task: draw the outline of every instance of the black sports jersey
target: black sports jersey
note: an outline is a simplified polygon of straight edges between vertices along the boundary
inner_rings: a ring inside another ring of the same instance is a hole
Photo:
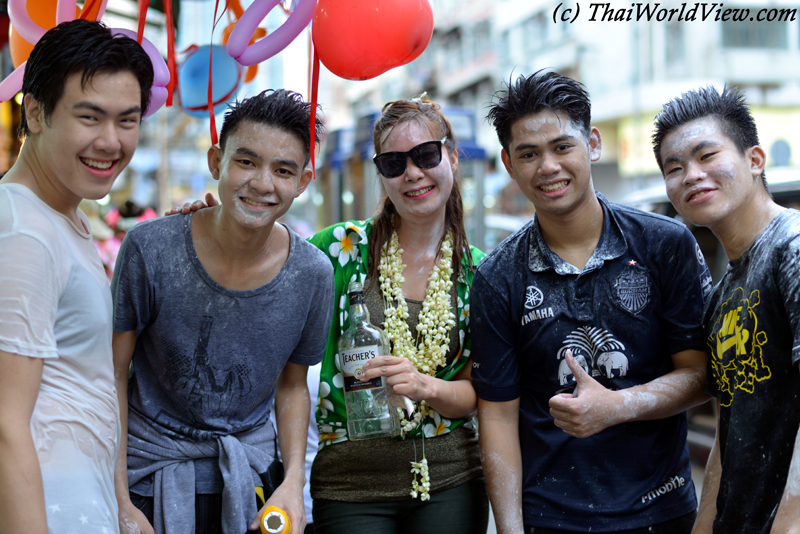
[[[482,400],[505,401],[520,398],[520,437],[523,465],[523,512],[525,525],[577,531],[606,532],[650,526],[692,512],[697,507],[688,456],[686,418],[684,413],[660,420],[619,424],[583,440],[574,438],[555,426],[549,411],[549,398],[558,393],[572,391],[576,383],[564,357],[568,348],[588,373],[608,388],[621,389],[645,383],[674,370],[671,355],[687,349],[705,350],[701,321],[704,299],[712,290],[711,278],[698,245],[686,227],[675,220],[611,203],[598,193],[604,212],[604,228],[596,249],[582,271],[553,254],[542,237],[536,219],[501,244],[478,266],[472,295],[473,383]]]

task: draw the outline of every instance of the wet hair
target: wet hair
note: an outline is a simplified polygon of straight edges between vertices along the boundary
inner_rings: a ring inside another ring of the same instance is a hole
[[[527,77],[521,74],[514,83],[510,78],[505,88],[495,92],[487,117],[495,129],[501,146],[508,154],[512,138],[512,126],[519,120],[529,115],[543,111],[560,112],[568,116],[571,122],[582,131],[587,141],[591,131],[591,107],[589,95],[581,83],[556,73],[540,70]]]
[[[383,106],[381,115],[374,124],[373,141],[376,154],[382,153],[382,143],[394,128],[402,124],[415,123],[428,129],[433,139],[439,140],[446,136],[447,139],[443,146],[450,153],[456,151],[458,141],[450,123],[443,114],[439,105],[429,99],[424,93],[420,98],[390,102]],[[453,270],[458,278],[462,270],[461,261],[465,255],[470,266],[473,262],[464,225],[463,203],[459,185],[460,177],[456,168],[453,172],[453,185],[446,205],[445,216],[445,227],[453,233]],[[372,285],[378,278],[378,269],[380,256],[384,246],[391,238],[394,227],[401,223],[400,218],[390,198],[386,195],[374,218],[372,234],[368,247],[368,267]],[[440,249],[446,237],[446,231],[439,243]]]
[[[655,119],[655,131],[652,136],[652,141],[656,160],[663,174],[664,169],[660,151],[664,139],[669,133],[690,122],[706,117],[714,117],[721,127],[722,133],[734,143],[738,151],[743,155],[748,148],[759,145],[757,129],[744,95],[738,88],[726,86],[720,94],[712,85],[687,92],[669,101],[658,114]],[[761,176],[765,189],[767,189],[765,171]]]
[[[31,94],[43,106],[44,118],[47,122],[64,92],[67,77],[81,72],[81,84],[84,89],[96,74],[115,74],[121,72],[130,72],[138,81],[141,92],[141,105],[142,115],[148,108],[154,75],[151,61],[144,49],[134,40],[124,36],[114,36],[109,28],[100,22],[79,19],[62,23],[51,29],[37,42],[29,56],[25,69],[22,87],[23,95]],[[30,134],[23,107],[18,133],[21,138]]]
[[[311,104],[304,101],[303,96],[298,93],[283,89],[274,90],[268,89],[252,97],[229,104],[220,133],[219,144],[223,154],[228,137],[234,133],[243,121],[270,126],[284,131],[297,137],[303,145],[306,156],[304,167],[310,162],[310,124]],[[324,127],[318,113],[315,119],[315,146],[319,144],[324,131]]]

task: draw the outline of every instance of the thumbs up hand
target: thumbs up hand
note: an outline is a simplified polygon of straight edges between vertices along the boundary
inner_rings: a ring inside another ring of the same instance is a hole
[[[615,392],[609,390],[590,376],[573,357],[572,351],[568,349],[565,354],[566,361],[576,380],[576,386],[573,394],[564,393],[553,396],[549,402],[551,415],[554,419],[555,425],[574,437],[583,438],[596,434],[608,427],[623,422],[622,411],[622,397]]]

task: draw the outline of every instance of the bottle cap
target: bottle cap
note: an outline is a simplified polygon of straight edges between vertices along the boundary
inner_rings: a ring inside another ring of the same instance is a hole
[[[285,511],[276,506],[270,506],[265,509],[261,519],[260,527],[262,534],[289,534],[291,531],[291,527],[289,518]]]
[[[348,287],[349,303],[351,306],[357,304],[365,304],[365,298],[363,292],[363,285],[359,282],[351,282]]]
[[[363,290],[363,286],[361,282],[351,282],[348,287],[348,293],[358,292],[362,292]]]

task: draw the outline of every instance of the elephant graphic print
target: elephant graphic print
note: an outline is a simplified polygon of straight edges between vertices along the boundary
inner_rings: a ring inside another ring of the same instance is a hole
[[[625,348],[624,344],[615,338],[611,332],[599,327],[583,326],[569,333],[566,337],[556,355],[559,361],[558,372],[558,379],[561,387],[566,388],[573,382],[574,376],[565,359],[566,351],[571,350],[575,359],[589,375],[607,384],[606,379],[626,376],[629,369],[629,358],[624,354]]]

